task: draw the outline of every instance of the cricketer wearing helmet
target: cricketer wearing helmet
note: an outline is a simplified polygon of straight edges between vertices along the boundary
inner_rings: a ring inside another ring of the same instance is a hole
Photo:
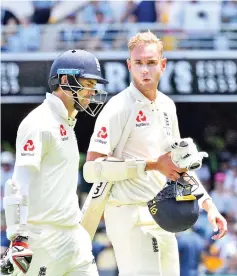
[[[89,276],[97,276],[98,272],[91,249],[91,243],[89,235],[79,223],[81,215],[79,210],[77,193],[79,154],[74,128],[76,121],[76,116],[79,111],[85,111],[94,117],[103,103],[101,97],[106,96],[106,92],[96,89],[96,83],[107,84],[106,80],[101,77],[100,64],[96,57],[87,51],[79,50],[70,50],[59,56],[52,64],[49,76],[49,85],[52,93],[47,93],[44,102],[27,115],[21,123],[18,129],[16,143],[16,160],[13,178],[7,181],[5,185],[5,193],[3,201],[6,217],[8,239],[11,240],[11,245],[1,261],[1,269],[2,275],[21,275],[26,274],[30,276],[42,275],[53,276],[72,275]],[[94,109],[90,108],[90,103],[94,103]]]
[[[202,165],[202,159],[208,154],[197,151],[196,147],[191,138],[181,139],[180,136],[175,104],[170,98],[157,89],[160,78],[166,67],[166,58],[162,57],[163,44],[153,33],[149,32],[135,34],[128,43],[129,51],[129,57],[127,64],[132,77],[132,83],[122,92],[110,99],[97,118],[93,134],[91,138],[87,156],[87,161],[84,167],[84,176],[87,181],[105,181],[114,182],[104,213],[107,234],[113,246],[120,276],[179,276],[179,259],[177,243],[174,232],[164,230],[163,228],[169,229],[169,221],[159,226],[160,216],[156,215],[165,211],[158,206],[165,206],[160,200],[153,208],[159,207],[153,219],[146,204],[152,199],[156,202],[161,198],[161,194],[155,199],[156,195],[166,187],[167,178],[175,182],[180,179],[180,175],[188,170],[197,169]],[[216,231],[219,227],[220,233],[213,236],[214,240],[220,238],[226,234],[226,221],[217,210],[210,197],[200,182],[196,193],[200,195],[195,197],[198,201],[200,207],[207,211],[209,220]],[[180,195],[184,200],[187,183],[177,184],[170,187],[179,189]],[[174,192],[170,193],[169,188],[163,192],[162,196],[168,195],[177,196]],[[116,162],[110,161],[111,156],[125,161]],[[131,164],[136,173],[130,174]],[[187,173],[196,178],[193,171]],[[187,146],[183,147],[183,140],[187,142]],[[177,227],[173,231],[185,228]],[[190,195],[189,199],[193,197],[189,188]],[[192,223],[197,218],[193,216]],[[195,200],[194,211],[197,205]],[[124,139],[123,144],[120,139]],[[106,161],[104,157],[108,156]]]

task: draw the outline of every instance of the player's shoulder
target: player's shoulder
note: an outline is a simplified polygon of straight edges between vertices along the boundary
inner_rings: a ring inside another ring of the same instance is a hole
[[[168,96],[160,91],[158,92],[159,94],[158,93],[159,104],[160,104],[165,108],[169,108],[169,110],[176,111],[176,106],[173,100]]]
[[[118,103],[122,104],[120,106],[120,107],[125,109],[127,108],[131,108],[131,104],[133,103],[133,98],[131,97],[130,88],[131,87],[128,87],[116,95],[112,97],[109,101],[110,105],[113,106],[117,106]]]
[[[22,130],[23,131],[30,130],[34,131],[35,130],[43,130],[47,128],[47,124],[46,111],[43,104],[40,105],[32,110],[21,122],[19,126],[18,131]]]
[[[117,115],[126,113],[130,113],[133,107],[133,101],[129,94],[129,89],[127,88],[125,89],[116,95],[112,96],[104,107],[103,110],[103,112],[111,114],[117,114]]]

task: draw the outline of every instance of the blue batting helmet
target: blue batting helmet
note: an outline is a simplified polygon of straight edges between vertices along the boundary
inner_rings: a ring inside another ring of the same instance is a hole
[[[106,79],[102,78],[100,65],[98,59],[92,54],[84,50],[69,50],[60,55],[53,63],[49,75],[49,86],[51,90],[52,86],[59,84],[58,76],[63,74],[67,75],[68,74],[77,75],[78,78],[93,79],[97,80],[97,82],[103,84],[107,84],[108,82]]]
[[[199,210],[198,199],[204,195],[202,194],[192,194],[198,187],[198,182],[191,176],[185,173],[185,176],[181,176],[181,178],[176,181],[169,180],[164,188],[153,199],[148,202],[148,207],[151,214],[153,218],[160,227],[169,232],[175,233],[187,230],[194,225],[197,220],[199,216]]]
[[[92,54],[84,50],[69,50],[60,55],[53,63],[49,75],[49,80],[48,82],[51,92],[55,91],[59,86],[64,90],[72,92],[72,97],[74,101],[74,106],[76,110],[81,111],[86,111],[89,115],[94,116],[98,113],[105,101],[107,96],[107,92],[97,88],[85,87],[81,84],[79,79],[92,79],[97,81],[97,83],[103,84],[107,84],[108,82],[106,79],[102,78],[100,64],[97,58]],[[96,104],[96,108],[91,108],[88,104],[87,106],[80,104],[84,97],[77,93],[84,89],[93,91],[93,95],[91,95],[90,99],[90,103]],[[67,83],[61,84],[61,78],[63,75],[67,75]]]

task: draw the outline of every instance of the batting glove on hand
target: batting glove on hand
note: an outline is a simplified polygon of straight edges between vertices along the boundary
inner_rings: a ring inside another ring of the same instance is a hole
[[[190,170],[197,170],[201,168],[202,164],[202,160],[204,157],[208,157],[208,154],[205,152],[198,152],[197,148],[193,141],[193,139],[189,138],[185,138],[174,142],[171,146],[171,158],[173,162],[177,166],[180,168]]]
[[[29,248],[28,250],[27,238],[25,237],[19,236],[14,239],[14,240],[11,245],[7,250],[1,261],[1,271],[2,275],[7,275],[18,276],[22,276],[26,274],[29,268],[32,258],[33,253]]]

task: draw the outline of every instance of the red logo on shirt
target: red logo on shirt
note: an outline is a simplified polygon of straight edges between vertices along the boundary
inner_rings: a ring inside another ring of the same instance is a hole
[[[97,137],[104,139],[106,139],[108,135],[107,132],[106,127],[102,127],[99,131],[97,135]]]
[[[61,136],[66,136],[67,134],[67,133],[63,125],[60,125],[60,132]]]
[[[35,147],[32,140],[28,140],[24,146],[24,148],[23,146],[24,151],[32,151],[36,148]]]
[[[139,122],[145,122],[146,121],[146,117],[142,111],[140,110],[138,113],[137,118],[136,116],[136,121]]]

